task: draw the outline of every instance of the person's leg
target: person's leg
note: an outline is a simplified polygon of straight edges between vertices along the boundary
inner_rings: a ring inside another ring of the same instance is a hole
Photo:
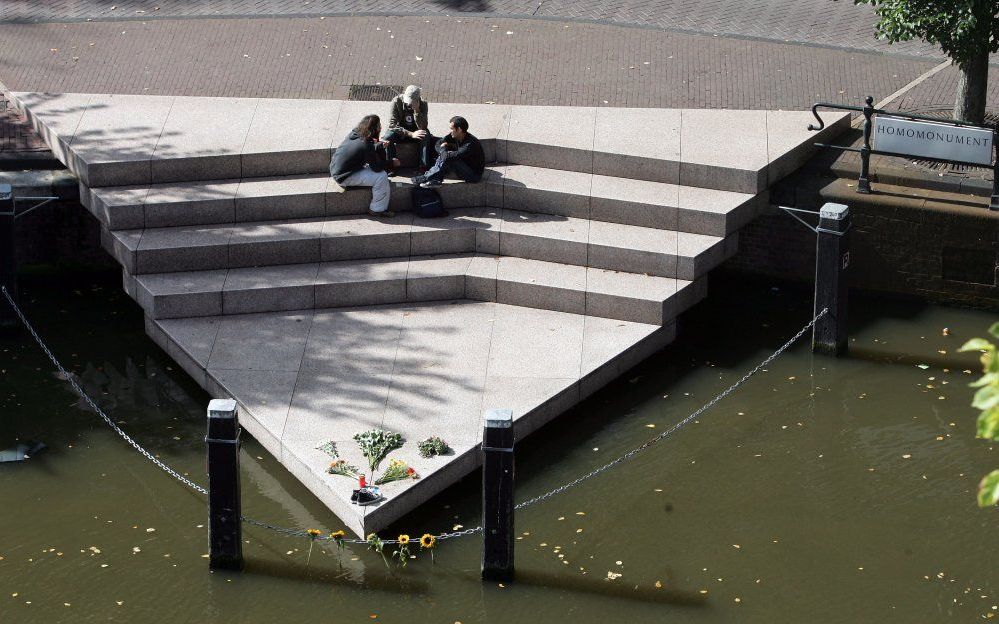
[[[381,139],[383,141],[399,142],[409,140],[408,136],[402,128],[389,128],[383,132]]]
[[[386,172],[372,172],[375,177],[374,183],[372,185],[372,199],[369,209],[375,213],[384,213],[388,212],[391,190],[391,183]]]
[[[437,139],[428,132],[422,140],[420,148],[420,165],[422,168],[429,169],[434,163],[437,157],[435,150],[435,146]]]
[[[390,198],[391,186],[388,176],[386,172],[374,172],[367,166],[355,172],[340,185],[344,187],[357,186],[367,186],[372,188],[372,199],[369,208],[372,212],[378,213],[386,211],[388,207]]]
[[[472,183],[480,181],[482,176],[471,168],[468,164],[458,159],[452,159],[450,166],[450,172],[463,181]]]

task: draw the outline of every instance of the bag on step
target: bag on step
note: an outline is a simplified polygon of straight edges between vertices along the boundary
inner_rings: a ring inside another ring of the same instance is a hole
[[[437,218],[447,216],[439,193],[433,189],[423,188],[417,186],[412,189],[412,198],[413,210],[419,218]]]

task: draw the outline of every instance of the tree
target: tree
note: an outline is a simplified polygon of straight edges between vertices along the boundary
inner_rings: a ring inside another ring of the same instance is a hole
[[[983,367],[983,377],[969,385],[978,388],[974,396],[972,407],[981,410],[977,423],[977,437],[999,442],[999,356],[996,345],[985,339],[975,338],[963,344],[959,351],[977,351],[981,353],[981,360]],[[999,504],[999,470],[994,470],[983,478],[979,485],[978,502],[981,507],[989,507]],[[994,323],[988,331],[994,338],[999,338],[999,323]]]
[[[994,0],[854,0],[855,4],[871,4],[879,18],[876,28],[877,36],[894,43],[918,38],[940,46],[945,54],[960,68],[961,74],[954,110],[954,118],[981,124],[984,120],[990,54],[999,51],[999,4]]]

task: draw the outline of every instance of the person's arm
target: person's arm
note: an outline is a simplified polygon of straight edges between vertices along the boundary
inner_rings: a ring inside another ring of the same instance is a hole
[[[449,146],[447,142],[448,136],[439,138],[436,144],[435,149],[438,154],[441,155],[445,154],[448,150]]]
[[[402,127],[402,119],[403,115],[402,110],[403,108],[400,97],[392,100],[390,119],[388,125],[388,129]]]
[[[444,155],[446,160],[456,158],[460,159],[470,152],[472,144],[472,140],[468,140],[454,150],[450,150]]]
[[[385,168],[385,160],[379,155],[373,142],[367,140],[365,148],[365,161],[373,172],[382,172]]]

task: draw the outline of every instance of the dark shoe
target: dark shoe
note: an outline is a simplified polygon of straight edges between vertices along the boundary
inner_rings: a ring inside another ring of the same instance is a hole
[[[365,506],[373,504],[382,500],[382,496],[377,488],[366,487],[357,491],[357,495],[358,495],[356,504],[360,506]]]
[[[416,176],[411,178],[411,182],[414,186],[421,185],[422,183],[426,181],[426,177],[423,175],[418,175]]]
[[[442,182],[438,180],[431,179],[423,182],[419,185],[422,188],[436,188],[442,186]]]
[[[388,210],[377,212],[373,211],[369,209],[368,212],[369,216],[380,218],[391,218],[395,217],[395,212]]]
[[[353,504],[357,504],[359,496],[359,491],[361,490],[353,490],[351,495],[350,502]]]

